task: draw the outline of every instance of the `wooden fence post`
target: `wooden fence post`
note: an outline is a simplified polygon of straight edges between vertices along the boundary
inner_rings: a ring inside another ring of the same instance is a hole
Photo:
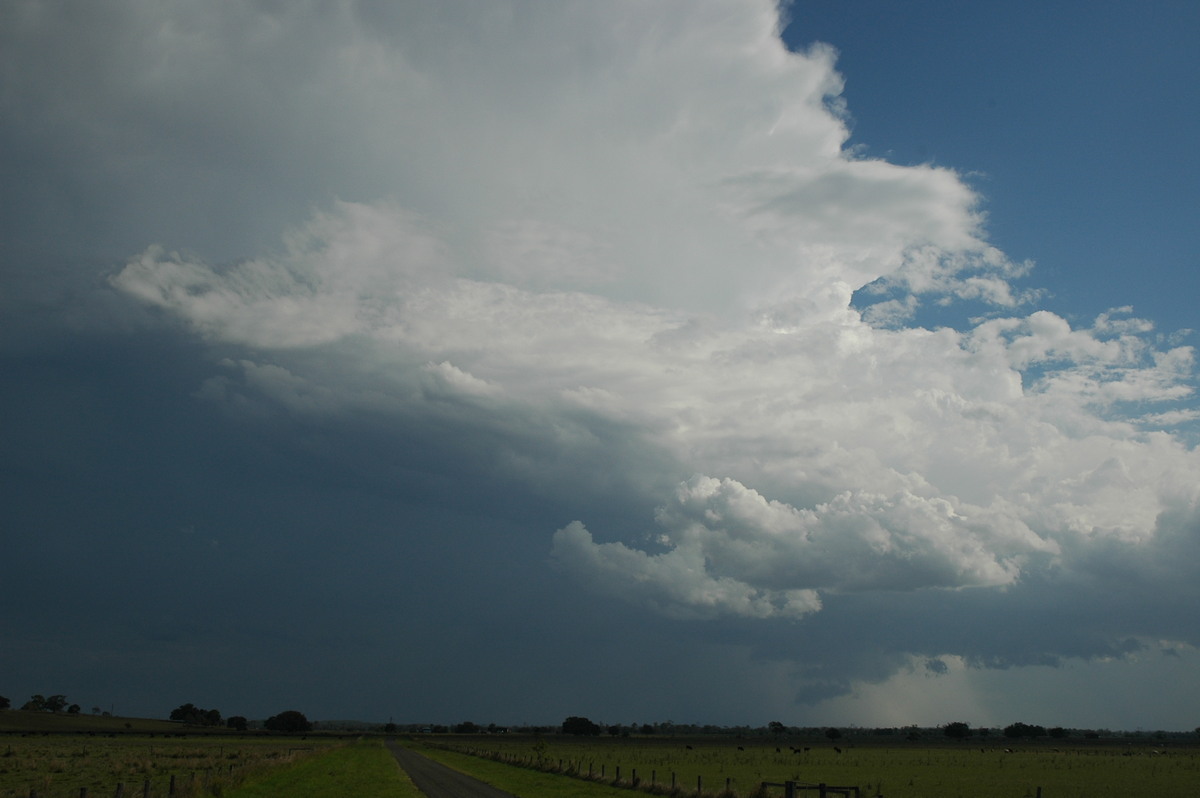
[[[702,776],[698,774],[697,778],[697,782],[696,791],[697,795],[701,794],[702,790]]]
[[[175,774],[171,774],[170,779],[168,791],[168,796],[174,796],[176,793],[176,778]]]
[[[151,790],[151,783],[149,779],[145,779],[143,785],[143,798],[150,798]]]
[[[114,795],[114,798],[123,798],[124,794],[124,790],[125,786],[123,782],[118,782]]]

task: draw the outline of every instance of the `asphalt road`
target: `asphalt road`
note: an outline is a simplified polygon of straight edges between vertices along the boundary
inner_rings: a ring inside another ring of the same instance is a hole
[[[418,789],[429,798],[516,798],[513,795],[466,775],[404,748],[392,740],[388,740],[387,745],[401,766],[408,774]]]

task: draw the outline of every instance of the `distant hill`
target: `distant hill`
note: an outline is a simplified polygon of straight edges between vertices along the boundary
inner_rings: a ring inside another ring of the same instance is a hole
[[[193,726],[174,721],[142,718],[108,717],[99,715],[40,712],[8,709],[0,711],[0,733],[87,733],[200,734],[230,731],[223,728]]]

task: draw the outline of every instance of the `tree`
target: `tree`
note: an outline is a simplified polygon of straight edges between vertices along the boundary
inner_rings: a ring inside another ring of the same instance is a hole
[[[768,728],[771,733],[776,736],[781,735],[786,731],[785,725],[779,721],[772,721],[768,723]]]
[[[20,708],[25,711],[45,711],[46,698],[40,694],[35,694]]]
[[[971,736],[971,730],[969,724],[962,722],[954,722],[947,724],[944,728],[944,732],[945,736],[955,739],[964,739]]]
[[[480,732],[480,727],[474,723],[469,721],[465,721],[457,724],[453,727],[453,732],[461,734],[472,734]]]
[[[11,701],[6,697],[0,695],[0,710],[9,709],[11,706]]]
[[[293,710],[289,710],[270,717],[264,722],[264,726],[267,730],[290,732],[306,732],[312,730],[312,725],[303,713]]]
[[[65,709],[68,704],[66,697],[61,694],[56,694],[46,698],[44,707],[46,711],[57,713]]]
[[[226,726],[239,731],[246,731],[248,727],[248,720],[243,716],[232,716],[227,719]]]
[[[1026,737],[1033,738],[1047,735],[1044,727],[1040,726],[1027,724],[1018,722],[1005,727],[1003,731],[1004,736],[1010,738],[1022,738]]]
[[[836,740],[842,738],[842,733],[836,728],[831,727],[825,730],[825,736],[831,740]]]
[[[68,714],[78,714],[81,712],[81,708],[79,704],[75,703],[70,705],[67,709]]]
[[[581,736],[592,736],[599,735],[602,727],[585,717],[571,716],[564,720],[562,727],[562,733]]]
[[[221,714],[217,709],[206,710],[189,703],[179,706],[169,714],[169,719],[194,725],[211,726],[218,726],[221,722]]]

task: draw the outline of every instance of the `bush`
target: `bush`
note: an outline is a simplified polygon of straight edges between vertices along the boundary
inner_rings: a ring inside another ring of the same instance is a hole
[[[581,736],[595,736],[601,734],[601,727],[597,724],[585,717],[571,716],[564,721],[561,728],[562,733]]]
[[[312,730],[312,725],[303,713],[293,710],[289,710],[268,718],[264,723],[265,728],[273,731],[296,732],[306,732]]]
[[[1003,731],[1005,737],[1012,738],[1035,738],[1047,735],[1046,729],[1042,726],[1025,724],[1018,722],[1005,727]]]

